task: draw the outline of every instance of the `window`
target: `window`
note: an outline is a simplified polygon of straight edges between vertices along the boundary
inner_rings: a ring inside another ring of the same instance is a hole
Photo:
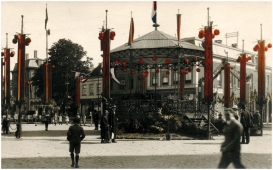
[[[218,76],[217,78],[219,87],[222,87],[222,74],[223,76],[222,71]]]
[[[101,83],[97,83],[97,95],[101,94],[101,88],[102,90],[101,86]]]
[[[82,96],[87,96],[87,89],[85,84],[83,84],[82,87]]]
[[[89,87],[89,94],[90,96],[94,96],[94,84],[90,84]]]
[[[158,75],[154,73],[156,72],[152,72],[151,78],[152,80],[152,85],[153,85],[157,84],[158,80],[157,82],[158,76]]]
[[[166,74],[166,71],[168,70],[165,70],[161,72],[162,77],[161,75],[162,79],[162,85],[168,85],[169,81],[169,75]]]
[[[192,82],[192,72],[188,72],[188,74],[186,74],[185,80],[185,84],[191,84]]]
[[[178,84],[178,78],[179,74],[176,72],[174,72],[173,77],[173,82],[174,84]]]

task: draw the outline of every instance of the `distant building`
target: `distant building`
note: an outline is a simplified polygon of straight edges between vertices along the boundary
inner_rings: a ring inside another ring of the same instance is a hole
[[[37,52],[35,49],[34,54],[34,58],[30,58],[28,53],[27,55],[26,53],[25,60],[25,93],[24,98],[28,99],[27,100],[27,103],[25,108],[23,109],[26,111],[34,111],[35,109],[35,105],[40,102],[41,102],[41,99],[36,96],[35,93],[37,87],[32,85],[30,86],[26,84],[34,75],[35,72],[45,60],[37,57]],[[12,91],[12,95],[15,100],[17,97],[17,63],[16,63],[13,70],[11,71],[12,75],[12,82],[11,80],[12,88],[11,86]]]

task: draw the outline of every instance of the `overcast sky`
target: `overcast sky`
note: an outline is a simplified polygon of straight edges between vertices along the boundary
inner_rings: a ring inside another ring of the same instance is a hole
[[[64,38],[80,45],[87,51],[87,56],[93,58],[93,62],[95,66],[102,61],[100,47],[100,43],[98,36],[100,30],[105,19],[105,10],[108,9],[108,28],[112,28],[116,33],[115,40],[111,41],[111,50],[128,42],[131,12],[134,20],[135,30],[134,38],[147,34],[154,30],[153,24],[151,19],[152,5],[152,1],[141,1],[137,2],[123,1],[116,2],[110,1],[106,2],[88,1],[79,2],[73,1],[66,2],[60,1],[49,1],[15,2],[1,1],[1,47],[6,47],[6,33],[8,33],[8,48],[14,48],[16,55],[11,60],[11,71],[14,67],[14,65],[17,61],[17,44],[12,43],[13,36],[16,32],[21,33],[21,15],[24,15],[24,33],[29,35],[32,41],[26,48],[26,53],[29,53],[30,58],[34,58],[34,50],[38,50],[38,58],[46,58],[45,10],[47,3],[48,17],[47,29],[50,28],[51,34],[48,38],[48,46],[49,48],[60,39]],[[171,2],[157,1],[157,19],[160,26],[158,30],[166,33],[175,36],[176,32],[176,16],[179,8],[179,13],[182,14],[181,31],[181,38],[198,36],[199,29],[206,25],[207,21],[207,7],[209,7],[211,19],[220,31],[220,35],[215,38],[223,40],[224,45],[226,42],[225,33],[239,32],[238,47],[242,49],[242,39],[244,39],[245,45],[245,50],[252,51],[254,46],[261,37],[261,29],[260,24],[263,24],[262,31],[262,36],[266,43],[272,43],[272,2],[268,1],[236,2],[232,1],[226,2],[217,1],[213,2],[191,2],[175,1]],[[266,52],[267,59],[266,66],[272,66],[272,48]],[[237,38],[228,38],[227,44],[230,45],[237,42]],[[239,56],[228,56],[236,58]]]

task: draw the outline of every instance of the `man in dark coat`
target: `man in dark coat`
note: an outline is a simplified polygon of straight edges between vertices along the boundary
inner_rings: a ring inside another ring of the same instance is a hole
[[[45,122],[45,131],[48,131],[48,127],[50,116],[48,112],[45,116],[44,120]]]
[[[225,111],[226,124],[223,130],[223,133],[225,137],[225,139],[221,146],[222,157],[218,166],[218,169],[226,169],[231,162],[234,164],[235,168],[240,169],[244,169],[245,167],[241,164],[240,155],[240,139],[243,129],[243,128],[239,121],[238,121],[234,118],[234,114],[235,114],[232,109],[228,108]]]
[[[116,139],[117,127],[117,120],[115,112],[116,108],[116,107],[117,106],[113,105],[112,109],[111,109],[109,118],[110,120],[111,131],[110,136],[111,134],[112,143],[117,143],[115,139]]]
[[[109,114],[108,110],[105,110],[102,116],[101,117],[101,122],[100,126],[101,130],[101,143],[111,143],[109,142],[110,138],[110,130],[109,121],[109,117],[108,113]]]
[[[81,119],[77,117],[73,119],[73,125],[69,127],[67,134],[67,139],[69,142],[69,150],[72,162],[71,167],[74,167],[75,164],[75,168],[79,168],[78,163],[79,159],[79,155],[81,146],[81,141],[85,138],[85,134],[83,129],[80,125],[79,127],[80,120]],[[74,150],[76,155],[75,160],[77,161],[74,161]]]
[[[93,130],[98,130],[99,116],[99,112],[95,110],[94,111],[94,117],[93,115],[95,125],[95,129]]]
[[[243,127],[242,140],[242,144],[249,144],[250,140],[250,126],[252,125],[253,121],[253,116],[250,112],[246,111],[246,107],[244,103],[241,105],[242,113],[241,111],[240,121]]]

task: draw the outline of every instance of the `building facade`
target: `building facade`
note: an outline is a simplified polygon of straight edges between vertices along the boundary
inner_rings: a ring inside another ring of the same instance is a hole
[[[160,102],[169,99],[177,100],[179,97],[180,86],[179,85],[180,75],[174,70],[170,68],[168,69],[165,68],[158,71],[155,69],[146,69],[149,73],[147,77],[144,81],[142,75],[143,70],[136,71],[133,75],[130,69],[125,70],[119,69],[115,72],[115,76],[121,84],[116,83],[112,78],[110,81],[110,85],[111,97],[117,106],[117,114],[121,114],[124,117],[136,116],[141,109],[142,111],[145,107],[149,107],[149,103],[157,102],[157,107],[161,107]],[[213,108],[217,117],[220,112],[223,113],[224,105],[223,100],[225,83],[224,85],[224,71],[219,71],[225,62],[231,63],[229,64],[235,68],[231,71],[230,78],[230,84],[231,106],[236,106],[238,103],[240,95],[240,64],[236,61],[240,54],[245,53],[253,59],[246,63],[246,74],[247,78],[246,87],[246,99],[250,111],[258,110],[257,107],[256,100],[257,96],[255,95],[258,91],[258,77],[257,73],[258,63],[258,57],[256,53],[240,49],[235,46],[229,46],[219,43],[220,41],[215,40],[213,44],[213,66],[214,74],[213,89],[215,96],[215,103]],[[193,101],[187,105],[179,104],[177,106],[180,113],[191,112],[196,112],[200,111],[204,113],[206,112],[206,107],[202,107],[202,103],[201,101],[204,95],[204,85],[202,80],[204,77],[204,67],[193,65],[191,70],[185,77],[185,90],[184,88],[185,99]],[[81,100],[92,109],[94,109],[101,104],[98,103],[101,93],[101,76],[92,75],[87,82],[81,84]],[[266,67],[266,97],[267,101],[265,107],[265,113],[263,119],[264,122],[272,122],[272,67]],[[202,40],[194,37],[181,39],[186,42],[198,47],[202,47]],[[196,72],[197,68],[199,68],[201,72]]]

